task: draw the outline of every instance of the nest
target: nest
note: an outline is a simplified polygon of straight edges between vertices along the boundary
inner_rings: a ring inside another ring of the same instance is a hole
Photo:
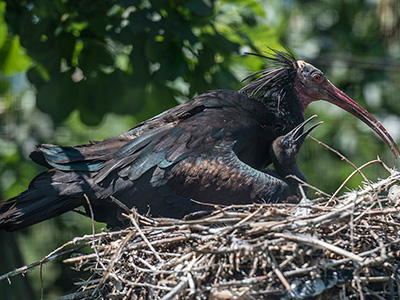
[[[299,204],[270,204],[222,207],[202,215],[193,215],[183,220],[149,218],[132,212],[126,215],[133,226],[121,231],[95,233],[74,239],[53,252],[40,263],[73,252],[64,262],[70,264],[77,270],[90,270],[91,278],[75,283],[78,287],[75,293],[62,297],[58,300],[75,299],[297,299],[400,299],[400,213],[400,187],[394,184],[400,181],[400,173],[390,169],[390,176],[375,183],[368,182],[364,187],[340,197],[323,197],[313,200],[304,200]],[[83,247],[90,248],[91,253],[80,253]]]

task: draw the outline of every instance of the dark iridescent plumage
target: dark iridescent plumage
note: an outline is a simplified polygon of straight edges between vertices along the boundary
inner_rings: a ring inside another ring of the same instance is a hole
[[[267,111],[262,103],[232,91],[212,91],[199,96],[191,101],[173,108],[137,126],[121,136],[88,145],[73,147],[61,147],[53,145],[41,145],[32,155],[34,161],[52,168],[34,179],[30,185],[30,189],[3,205],[1,212],[0,229],[13,230],[33,224],[85,204],[84,193],[91,200],[96,220],[107,222],[110,227],[120,226],[119,208],[108,198],[113,196],[130,207],[136,206],[140,213],[150,212],[153,216],[181,217],[200,208],[189,199],[211,203],[250,203],[254,201],[277,201],[281,183],[276,178],[258,170],[270,163],[269,150],[272,140],[282,133],[280,127],[276,129],[273,123],[277,123],[273,114]],[[259,200],[260,192],[268,186],[268,193]]]
[[[290,55],[276,51],[274,56],[265,58],[273,63],[271,68],[261,72],[262,76],[237,92],[220,90],[205,93],[188,102],[170,109],[161,114],[138,125],[123,135],[87,145],[72,147],[49,145],[39,146],[31,156],[32,160],[50,169],[32,180],[28,190],[16,197],[2,203],[0,207],[0,229],[15,230],[46,220],[82,205],[87,207],[85,196],[89,197],[96,221],[106,222],[110,228],[124,225],[119,208],[109,197],[114,197],[129,207],[136,207],[140,213],[150,212],[154,216],[180,217],[203,207],[189,200],[193,198],[198,202],[224,204],[280,201],[286,197],[287,184],[277,176],[261,171],[272,162],[270,151],[271,143],[278,137],[284,135],[304,121],[304,110],[308,103],[317,99],[325,99],[324,88],[330,93],[331,85],[325,82],[313,84],[313,67],[305,63],[299,63]],[[387,133],[377,125],[374,131],[382,130],[381,137]],[[341,106],[346,109],[353,106],[347,102]],[[338,98],[342,95],[331,94]]]
[[[294,196],[299,200],[302,196],[299,186],[300,182],[299,181],[307,183],[307,179],[299,167],[297,162],[297,158],[300,148],[306,137],[310,132],[323,122],[317,123],[303,132],[304,126],[317,116],[314,115],[297,126],[288,133],[275,139],[272,143],[270,150],[270,155],[272,159],[277,178],[281,178],[284,183],[287,184],[286,196]],[[308,186],[302,186],[305,195],[308,191]]]

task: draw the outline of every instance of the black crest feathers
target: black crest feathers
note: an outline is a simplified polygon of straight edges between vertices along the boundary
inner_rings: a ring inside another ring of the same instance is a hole
[[[265,97],[266,91],[277,91],[281,98],[278,101],[284,98],[287,90],[292,89],[295,76],[298,68],[296,60],[292,53],[279,51],[269,48],[270,52],[266,55],[251,53],[245,53],[247,54],[257,56],[265,59],[267,63],[267,67],[260,71],[254,72],[242,80],[244,81],[257,75],[262,75],[239,90],[239,93],[247,94],[250,97],[258,99]]]

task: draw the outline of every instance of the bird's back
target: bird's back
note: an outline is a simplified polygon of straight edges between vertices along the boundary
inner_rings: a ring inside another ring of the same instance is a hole
[[[49,171],[40,174],[31,183],[29,189],[2,206],[0,213],[7,211],[7,217],[0,220],[0,228],[19,221],[19,226],[7,228],[12,230],[53,217],[80,205],[86,205],[84,194],[91,200],[96,220],[107,222],[110,227],[120,226],[119,208],[111,202],[110,196],[117,198],[129,207],[137,207],[140,212],[171,217],[180,217],[189,212],[200,209],[189,200],[194,197],[197,201],[226,204],[233,203],[250,203],[257,196],[257,186],[258,170],[270,163],[269,154],[269,145],[276,136],[273,125],[276,121],[275,115],[268,111],[262,103],[234,91],[212,91],[201,95],[186,103],[177,106],[140,124],[120,136],[75,147],[64,147],[52,145],[41,145],[31,156],[34,161],[48,167]],[[252,185],[248,183],[255,179]]]

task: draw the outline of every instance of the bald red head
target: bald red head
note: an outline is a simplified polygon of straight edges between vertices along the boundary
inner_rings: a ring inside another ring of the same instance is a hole
[[[308,105],[313,101],[324,100],[329,102],[347,111],[357,117],[375,131],[390,148],[395,156],[398,157],[400,153],[398,146],[390,135],[380,122],[375,119],[371,114],[343,92],[334,86],[319,69],[308,63],[302,60],[297,60],[297,67],[298,67],[294,82],[294,92],[301,102],[303,110],[303,114]]]

